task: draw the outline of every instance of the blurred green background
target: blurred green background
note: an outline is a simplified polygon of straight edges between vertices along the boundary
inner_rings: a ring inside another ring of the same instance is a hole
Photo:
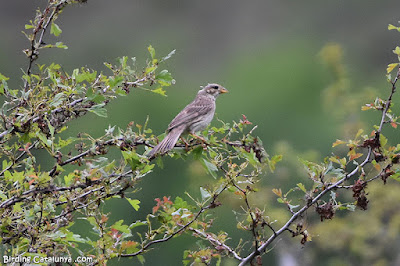
[[[126,97],[119,98],[108,105],[108,118],[104,119],[91,114],[70,123],[68,134],[75,135],[79,132],[89,132],[95,137],[103,134],[108,125],[116,125],[124,129],[130,121],[142,124],[149,115],[149,125],[157,135],[163,132],[172,118],[194,97],[200,85],[217,81],[231,92],[219,98],[217,104],[217,117],[227,122],[240,119],[243,113],[258,127],[257,131],[269,154],[283,154],[284,158],[275,173],[262,176],[259,193],[252,198],[252,203],[265,208],[271,219],[282,223],[288,214],[276,201],[271,189],[276,187],[289,188],[300,182],[306,183],[306,175],[298,161],[298,157],[318,162],[332,153],[331,142],[352,137],[360,126],[370,133],[380,114],[360,112],[361,104],[373,101],[376,96],[387,97],[389,89],[385,76],[386,65],[396,60],[391,50],[400,43],[400,34],[387,30],[388,23],[396,24],[399,19],[400,1],[255,1],[250,2],[233,0],[226,1],[98,0],[66,8],[56,23],[64,30],[57,40],[66,43],[69,50],[43,50],[38,63],[57,62],[68,72],[82,66],[106,72],[103,61],[115,63],[116,58],[125,55],[136,58],[143,64],[148,55],[146,47],[150,44],[154,46],[159,58],[176,48],[176,54],[164,65],[174,76],[177,84],[167,89],[168,98],[135,89]],[[371,202],[367,211],[339,215],[336,219],[322,223],[310,213],[309,229],[314,241],[302,247],[299,239],[291,240],[289,235],[282,236],[272,251],[262,259],[265,264],[286,266],[309,265],[400,265],[400,225],[399,186],[389,179],[390,187],[377,184],[369,188]],[[214,182],[197,161],[177,161],[165,157],[163,169],[157,169],[141,182],[142,190],[135,195],[141,202],[141,209],[137,213],[123,200],[112,200],[104,207],[113,214],[110,222],[122,219],[128,224],[137,219],[143,219],[155,204],[154,198],[165,196],[184,197],[184,190],[199,197],[199,187]],[[28,21],[33,18],[37,7],[43,8],[47,1],[29,0],[13,0],[0,2],[0,73],[10,78],[9,87],[22,87],[21,70],[27,67],[27,59],[21,51],[29,46],[21,32]],[[180,265],[184,249],[197,249],[192,237],[185,236],[157,246],[153,251],[145,255],[146,265]],[[239,201],[223,199],[223,206],[213,211],[218,213],[214,230],[224,229],[232,235],[231,246],[236,246],[238,239],[250,240],[250,234],[236,231],[236,221],[232,210],[240,210]],[[137,260],[121,260],[109,265],[126,265],[139,264]],[[398,134],[391,130],[387,134],[399,144]],[[85,232],[83,223],[75,226],[78,233]],[[222,265],[235,265],[236,261],[225,259]],[[343,70],[336,73],[334,68]]]

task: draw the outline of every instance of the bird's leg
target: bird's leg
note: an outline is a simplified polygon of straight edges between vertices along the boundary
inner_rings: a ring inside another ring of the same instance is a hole
[[[200,136],[199,136],[193,132],[189,133],[195,138],[201,140],[202,142],[203,149],[204,148],[208,147],[205,145],[208,145],[207,140]]]
[[[186,141],[182,136],[180,136],[180,140],[185,144],[185,150],[188,151],[189,151],[189,145]]]

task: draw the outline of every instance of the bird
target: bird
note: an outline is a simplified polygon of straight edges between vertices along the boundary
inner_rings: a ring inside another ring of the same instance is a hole
[[[229,92],[222,86],[215,83],[210,83],[199,90],[194,100],[185,107],[170,123],[166,131],[167,133],[166,137],[147,154],[148,159],[153,159],[157,155],[163,155],[172,149],[182,134],[186,134],[188,133],[199,139],[206,141],[201,137],[196,135],[196,133],[205,129],[213,119],[216,107],[216,98],[221,94]]]

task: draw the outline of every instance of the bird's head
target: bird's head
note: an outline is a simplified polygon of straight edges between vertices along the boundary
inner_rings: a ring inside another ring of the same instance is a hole
[[[199,94],[202,94],[212,96],[215,98],[220,94],[229,92],[229,91],[222,86],[218,84],[212,83],[202,87],[202,88],[199,92]]]

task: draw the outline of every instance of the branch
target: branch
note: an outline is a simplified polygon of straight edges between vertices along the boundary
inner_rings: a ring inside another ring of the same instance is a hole
[[[62,1],[53,7],[53,11],[43,26],[44,21],[49,13],[51,8],[51,4],[48,5],[44,11],[37,26],[33,31],[33,36],[31,42],[31,46],[29,50],[29,63],[27,68],[26,73],[29,77],[31,74],[32,68],[34,61],[36,61],[38,57],[38,51],[41,45],[44,43],[43,40],[44,35],[48,27],[58,13],[68,4],[67,0]],[[26,78],[24,86],[25,93],[28,89],[28,81]],[[40,32],[40,37],[36,40],[39,32]]]
[[[275,231],[273,235],[255,251],[249,254],[246,258],[242,259],[239,265],[244,265],[250,262],[259,254],[265,251],[270,244],[281,234],[285,231],[288,230],[292,223],[319,200],[330,191],[335,190],[339,188],[349,188],[345,186],[340,185],[353,176],[361,169],[367,164],[370,163],[370,160],[372,152],[372,148],[368,146],[368,152],[366,157],[361,164],[357,167],[351,172],[341,179],[335,183],[329,186],[323,191],[318,194],[315,198],[302,208],[298,211],[294,213],[284,226],[282,226],[279,230]],[[400,76],[400,67],[399,69],[396,78],[391,82],[392,86],[390,95],[389,96],[385,103],[385,108],[383,109],[380,124],[375,136],[376,140],[379,141],[379,137],[382,131],[386,116],[390,108],[391,104],[392,98],[396,90],[396,84]],[[382,176],[384,169],[378,174],[365,182],[370,182]]]
[[[0,176],[3,176],[4,172],[12,168],[15,164],[17,162],[31,149],[38,143],[38,140],[35,141],[35,142],[26,149],[19,154],[15,159],[15,161],[14,159],[11,165],[10,165],[0,172]]]
[[[254,251],[243,259],[239,265],[241,266],[246,264],[253,260],[255,256],[262,253],[266,250],[270,243],[271,243],[281,234],[285,231],[288,230],[292,223],[319,200],[326,194],[331,191],[337,189],[339,185],[340,185],[344,182],[349,179],[357,173],[359,169],[366,165],[366,164],[370,162],[371,152],[372,154],[372,149],[369,147],[367,155],[363,162],[351,172],[344,177],[321,192],[311,201],[306,205],[298,211],[293,214],[291,218],[287,221],[285,225],[280,228],[279,230],[275,231],[273,235],[256,250],[258,251]]]
[[[149,242],[145,245],[138,251],[134,253],[128,254],[119,254],[120,257],[133,257],[139,255],[144,252],[151,246],[155,244],[165,242],[182,232],[186,229],[194,222],[198,219],[198,218],[204,211],[213,207],[214,207],[211,202],[209,205],[200,209],[191,221],[190,221],[174,232],[172,233],[167,237],[160,239],[154,240]]]
[[[165,237],[161,239],[154,240],[149,242],[145,245],[138,251],[134,253],[128,254],[121,254],[118,256],[123,257],[133,257],[139,255],[144,252],[151,246],[155,244],[165,242],[169,240],[176,235],[177,235],[182,232],[186,229],[189,229],[190,225],[197,220],[202,213],[207,210],[210,209],[217,207],[221,204],[220,203],[216,201],[219,196],[222,192],[226,190],[228,186],[227,182],[224,187],[218,192],[213,194],[211,202],[205,207],[201,207],[200,209],[194,217],[193,219],[171,234],[167,237]]]
[[[240,261],[244,259],[238,255],[240,254],[237,253],[230,247],[224,243],[223,243],[217,239],[212,237],[211,234],[206,233],[194,228],[190,227],[189,226],[188,230],[192,231],[206,239],[215,246],[216,249],[220,251],[221,250],[225,250],[229,253],[233,255],[235,259],[239,260]]]

